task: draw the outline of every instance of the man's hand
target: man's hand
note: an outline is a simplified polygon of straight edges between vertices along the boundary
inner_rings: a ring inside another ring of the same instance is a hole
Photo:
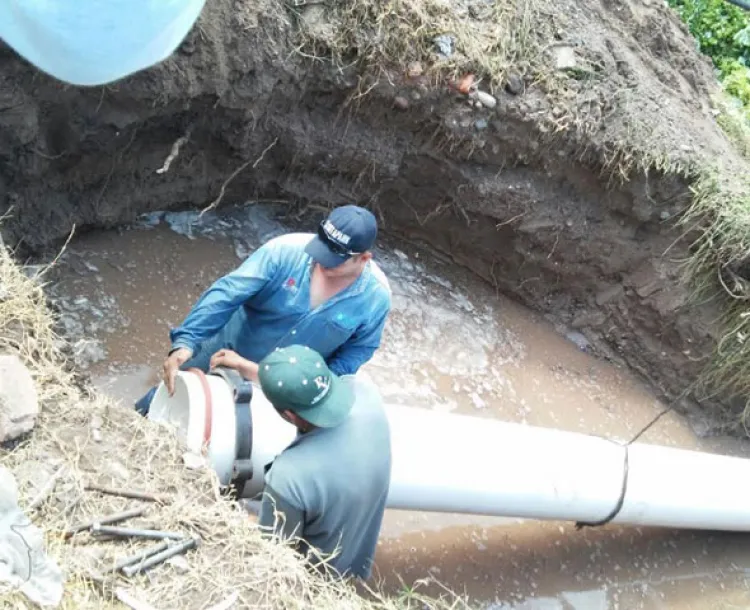
[[[244,379],[257,382],[258,378],[258,365],[255,363],[242,357],[234,351],[226,349],[221,349],[212,356],[210,363],[210,368],[224,367],[235,370],[241,375]]]
[[[165,361],[163,365],[163,379],[168,391],[170,398],[174,393],[174,384],[177,372],[183,364],[189,360],[192,355],[192,351],[187,348],[179,348],[170,354]]]

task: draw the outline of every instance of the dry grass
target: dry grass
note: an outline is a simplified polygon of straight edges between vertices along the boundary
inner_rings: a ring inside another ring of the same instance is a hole
[[[374,89],[381,80],[408,74],[411,63],[418,61],[431,85],[444,85],[467,73],[474,74],[481,89],[492,92],[504,86],[512,73],[523,78],[526,90],[533,93],[541,104],[534,112],[533,118],[540,140],[554,143],[558,136],[577,143],[581,160],[593,154],[603,173],[625,181],[634,172],[655,171],[685,174],[689,164],[685,155],[674,149],[673,127],[661,117],[662,99],[658,92],[646,91],[639,83],[626,85],[612,78],[603,65],[599,54],[585,45],[576,49],[578,61],[576,68],[559,70],[555,67],[554,48],[571,44],[559,39],[578,38],[580,23],[560,9],[553,9],[538,0],[498,0],[492,3],[448,2],[444,0],[355,0],[351,2],[326,2],[325,14],[308,21],[300,17],[300,53],[315,60],[330,61],[339,68],[357,65],[360,82],[354,97],[361,98]],[[437,52],[435,37],[450,37],[454,42],[452,55],[446,57]],[[563,29],[572,30],[561,35]]]
[[[351,2],[335,2],[328,5],[327,28],[303,27],[301,51],[312,57],[331,57],[339,66],[357,62],[371,70],[392,67],[403,68],[413,61],[422,62],[427,73],[436,77],[470,71],[485,79],[485,87],[490,89],[502,83],[510,69],[520,73],[531,73],[541,51],[541,37],[538,0],[523,2],[502,0],[486,5],[486,14],[474,16],[462,4],[436,0],[405,1],[401,0],[355,0]],[[454,51],[450,56],[436,61],[434,38],[448,35],[455,41]]]
[[[721,313],[718,321],[719,337],[712,359],[699,381],[704,393],[722,396],[744,397],[746,405],[741,419],[746,429],[750,408],[750,294],[750,178],[746,166],[720,160],[713,166],[703,165],[694,171],[692,184],[693,202],[680,221],[686,232],[697,236],[692,242],[691,256],[686,263],[686,278],[693,288],[695,300],[713,300]],[[746,159],[750,159],[750,126],[741,111],[724,95],[720,94],[713,100],[717,113],[717,121],[737,151]]]
[[[466,607],[458,597],[436,602],[410,591],[391,599],[371,591],[366,600],[348,583],[337,582],[309,569],[291,548],[263,538],[253,520],[235,503],[220,495],[216,477],[207,470],[186,470],[182,458],[183,450],[173,436],[128,409],[118,408],[105,399],[82,391],[65,367],[64,344],[55,334],[53,321],[38,281],[26,277],[4,247],[0,247],[0,350],[19,354],[32,372],[40,392],[42,412],[31,437],[13,451],[0,451],[0,464],[13,470],[19,483],[21,507],[46,534],[47,552],[62,567],[67,579],[62,609],[78,609],[120,607],[113,594],[119,586],[158,609],[209,608],[235,594],[239,597],[232,608],[304,608],[381,609]],[[200,537],[199,548],[185,554],[189,566],[186,573],[171,565],[163,565],[142,576],[130,579],[107,572],[114,562],[138,549],[138,543],[96,540],[90,533],[80,533],[66,540],[61,533],[71,525],[140,505],[147,506],[146,514],[123,525],[154,527]],[[134,490],[168,497],[164,504],[142,502],[84,490],[87,483]],[[62,475],[36,511],[28,507],[52,475],[62,467]],[[0,600],[0,608],[29,609],[33,607],[20,593],[13,593]]]
[[[680,222],[686,230],[698,236],[693,240],[691,255],[686,264],[686,277],[694,289],[696,300],[717,300],[722,315],[718,321],[720,334],[712,360],[701,380],[705,393],[750,397],[750,280],[750,210],[750,175],[737,175],[727,168],[703,169],[693,182],[694,202]],[[750,401],[742,418],[750,415]]]

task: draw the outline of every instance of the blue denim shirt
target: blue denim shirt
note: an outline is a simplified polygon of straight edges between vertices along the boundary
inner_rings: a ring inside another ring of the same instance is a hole
[[[207,341],[222,333],[221,346],[212,341],[210,349],[226,347],[257,363],[275,348],[295,344],[306,345],[322,354],[333,372],[339,375],[353,374],[370,359],[380,343],[384,326],[391,307],[391,292],[387,279],[373,260],[369,261],[360,277],[349,287],[314,309],[310,309],[310,284],[313,261],[303,250],[314,234],[293,233],[272,239],[258,249],[238,268],[215,282],[200,298],[181,325],[170,332],[172,348],[186,347],[198,354]]]

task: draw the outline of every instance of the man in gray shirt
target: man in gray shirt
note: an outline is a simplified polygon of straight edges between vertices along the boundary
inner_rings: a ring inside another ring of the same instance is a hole
[[[263,392],[282,417],[297,427],[298,436],[274,461],[266,476],[266,484],[259,517],[260,526],[284,539],[301,539],[298,549],[312,560],[312,548],[340,575],[367,579],[370,575],[390,484],[391,462],[390,429],[380,398],[374,388],[357,382],[353,376],[338,377],[329,370],[323,358],[315,351],[299,344],[274,351],[259,363],[258,377]]]

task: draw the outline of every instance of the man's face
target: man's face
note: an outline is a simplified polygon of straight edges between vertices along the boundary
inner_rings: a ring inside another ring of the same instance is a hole
[[[367,259],[367,254],[359,254],[349,258],[346,262],[336,267],[331,268],[327,268],[320,265],[320,269],[323,276],[331,279],[336,278],[348,277],[360,273],[363,265]]]

